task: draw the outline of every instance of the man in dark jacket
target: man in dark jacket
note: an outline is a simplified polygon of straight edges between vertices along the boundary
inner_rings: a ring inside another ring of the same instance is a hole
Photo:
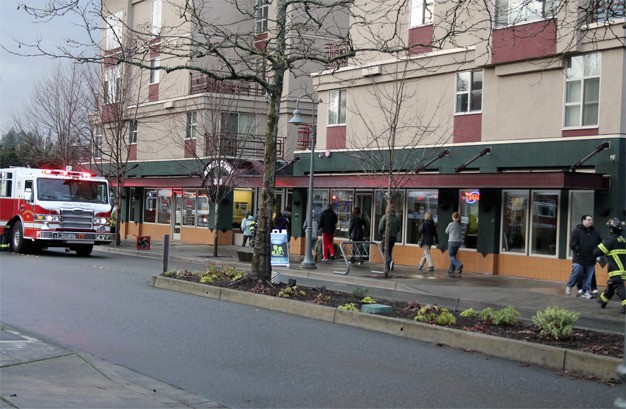
[[[603,256],[607,257],[608,273],[608,278],[606,290],[598,298],[601,308],[605,308],[608,302],[614,294],[617,294],[621,301],[621,306],[620,313],[624,314],[626,310],[626,292],[623,281],[626,277],[626,239],[622,236],[623,224],[619,219],[613,218],[608,221],[607,225],[611,233],[610,237],[599,245],[594,252],[594,256],[598,257]]]
[[[328,261],[335,258],[334,249],[334,236],[338,219],[337,214],[332,209],[332,205],[329,203],[321,214],[319,219],[318,226],[322,233],[323,247],[322,251],[323,255],[323,261]]]
[[[600,235],[593,227],[593,219],[591,215],[583,215],[581,218],[581,223],[572,231],[570,239],[570,247],[573,252],[573,260],[572,271],[566,287],[566,295],[570,295],[572,288],[578,280],[582,278],[583,284],[582,297],[589,299],[594,298],[590,290],[591,279],[595,270],[595,261],[594,251],[598,245],[602,241]]]

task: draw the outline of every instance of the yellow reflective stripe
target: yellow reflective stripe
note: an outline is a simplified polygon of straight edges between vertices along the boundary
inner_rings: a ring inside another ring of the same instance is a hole
[[[624,265],[621,260],[619,256],[621,254],[626,254],[626,250],[612,250],[609,256],[613,256],[612,257],[619,270],[624,271]]]
[[[608,303],[609,299],[605,297],[604,293],[601,293],[600,296],[601,300],[606,303]]]
[[[622,306],[626,306],[626,299],[624,300],[622,300],[621,303]]]
[[[604,254],[608,254],[609,252],[605,245],[602,243],[598,245],[598,247]]]

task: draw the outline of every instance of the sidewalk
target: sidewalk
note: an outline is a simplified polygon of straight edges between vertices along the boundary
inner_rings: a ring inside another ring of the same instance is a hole
[[[417,300],[421,303],[433,303],[450,308],[465,309],[471,307],[479,309],[487,307],[502,308],[510,305],[516,308],[524,319],[529,319],[538,311],[550,306],[558,306],[581,314],[576,327],[621,334],[625,332],[625,316],[618,313],[621,304],[615,295],[606,308],[602,310],[596,301],[565,295],[565,283],[549,281],[478,274],[465,270],[461,277],[450,278],[444,268],[431,273],[425,273],[418,270],[416,266],[396,266],[388,279],[382,278],[382,264],[365,263],[361,266],[352,266],[347,276],[335,272],[345,273],[347,266],[343,260],[316,263],[316,269],[305,269],[300,266],[303,256],[291,255],[289,267],[275,267],[284,282],[291,278],[302,284],[324,285],[328,288],[351,292],[355,287],[367,287],[369,295],[401,301]],[[175,242],[169,241],[169,261],[185,261],[199,264],[199,270],[210,263],[234,265],[248,271],[251,263],[238,261],[237,251],[243,250],[240,246],[218,246],[218,258],[213,258],[213,246]],[[152,240],[150,250],[137,250],[135,240],[123,240],[121,246],[95,247],[94,251],[111,252],[162,259],[164,251],[163,241]],[[599,292],[604,289],[601,282]]]
[[[51,342],[38,339],[17,329],[0,325],[0,365],[1,371],[0,394],[0,408],[171,408],[222,408],[220,405],[122,367],[105,362],[87,354],[71,352]]]

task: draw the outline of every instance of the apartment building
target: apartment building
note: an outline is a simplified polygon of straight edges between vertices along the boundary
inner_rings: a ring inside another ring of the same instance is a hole
[[[338,71],[314,73],[314,85],[320,99],[317,134],[319,157],[315,157],[315,206],[333,203],[340,217],[339,239],[346,237],[350,212],[356,205],[371,219],[370,238],[381,241],[377,225],[386,208],[385,193],[393,192],[392,202],[404,223],[393,254],[396,265],[417,265],[420,255],[418,229],[427,210],[434,214],[442,243],[447,240],[444,230],[454,211],[459,211],[464,229],[464,243],[459,255],[466,271],[566,281],[571,270],[569,234],[584,213],[593,215],[596,227],[603,236],[607,233],[605,222],[612,217],[626,218],[626,64],[624,0],[570,2],[497,0],[487,11],[482,3],[423,0],[411,0],[403,10],[390,2],[379,3],[370,12],[373,22],[381,22],[378,33],[393,32],[388,38],[408,49],[392,58],[374,50],[356,56]],[[309,173],[307,162],[296,163],[293,178],[285,181],[285,186],[302,185],[302,177]],[[368,44],[372,36],[359,27],[350,32],[355,43]],[[436,268],[448,269],[447,253],[434,251]],[[384,16],[397,15],[399,25],[388,27]],[[389,175],[395,176],[393,189],[387,190]],[[367,8],[369,3],[357,0],[355,7]],[[598,266],[600,283],[606,276]]]
[[[563,3],[547,0],[529,3],[512,0],[496,0],[487,11],[483,3],[422,0],[371,3],[355,1],[350,19],[350,39],[357,54],[328,70],[310,65],[311,79],[288,75],[283,92],[278,135],[281,163],[277,165],[275,210],[292,205],[291,253],[304,254],[303,224],[306,212],[310,160],[314,160],[313,213],[318,214],[325,204],[332,203],[340,218],[337,240],[346,240],[349,216],[356,205],[370,220],[368,239],[381,240],[377,225],[386,208],[385,194],[393,192],[392,201],[403,221],[402,233],[393,252],[396,265],[418,265],[418,229],[427,210],[434,214],[442,242],[447,239],[443,232],[454,211],[459,211],[464,228],[464,243],[459,255],[467,271],[565,281],[571,268],[569,234],[584,213],[592,214],[601,233],[608,217],[626,217],[626,55],[624,45],[624,0]],[[244,81],[215,82],[206,76],[182,70],[168,72],[140,70],[151,77],[142,82],[128,130],[130,144],[122,227],[123,237],[170,234],[174,240],[202,243],[212,243],[211,200],[200,176],[217,152],[238,152],[242,140],[253,154],[221,156],[245,175],[220,209],[220,244],[239,244],[238,224],[246,210],[258,209],[267,100],[255,84]],[[172,65],[172,53],[160,52],[176,45],[173,33],[162,33],[165,27],[175,27],[191,37],[195,32],[191,24],[172,24],[179,14],[172,1],[146,0],[105,1],[111,15],[119,16],[104,26],[112,53],[120,47],[114,41],[125,28],[148,26],[156,33],[146,56],[151,66]],[[310,118],[315,110],[317,142],[315,156],[309,155],[310,127],[296,128],[287,124],[298,96],[312,95],[318,104],[303,99],[300,107]],[[259,41],[267,40],[274,9],[257,0],[252,25]],[[447,268],[447,253],[434,251],[436,268]],[[105,90],[120,76],[114,71],[105,75]],[[205,136],[216,134],[223,145],[208,145]],[[216,110],[215,106],[234,106],[233,110]],[[332,46],[327,50],[331,54],[341,48]]]
[[[102,43],[104,62],[99,114],[94,116],[94,163],[113,178],[123,171],[121,233],[123,238],[144,235],[160,237],[167,233],[175,240],[212,244],[214,238],[210,231],[220,229],[220,244],[233,244],[240,221],[248,210],[256,214],[263,170],[269,96],[260,84],[249,78],[221,80],[210,75],[231,70],[238,74],[272,78],[265,60],[248,55],[238,56],[234,45],[229,48],[231,55],[223,60],[205,55],[217,32],[224,30],[222,41],[235,43],[238,37],[254,41],[254,47],[263,48],[273,34],[276,10],[266,1],[234,2],[226,0],[201,1],[169,0],[105,0],[102,7],[103,27]],[[277,168],[281,173],[288,167],[298,143],[298,132],[287,124],[288,116],[293,110],[298,96],[313,92],[309,72],[322,69],[319,64],[306,62],[297,67],[308,75],[291,70],[285,75],[276,143]],[[219,199],[222,205],[216,227],[213,217],[215,195],[206,187],[222,180],[219,174],[213,181],[207,174],[227,172],[233,190]],[[283,209],[287,202],[286,191],[277,192],[275,210]],[[311,102],[303,101],[299,107],[309,119],[313,115]],[[214,27],[212,38],[208,36],[203,25]]]

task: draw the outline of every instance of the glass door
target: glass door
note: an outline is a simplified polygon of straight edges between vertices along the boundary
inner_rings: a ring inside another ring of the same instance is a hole
[[[372,223],[371,223],[373,211],[372,202],[373,204],[373,195],[370,193],[361,193],[357,192],[355,195],[355,206],[358,206],[360,209],[362,214],[366,221],[366,227],[364,240],[367,241],[371,240],[372,234],[371,232],[372,228]]]

